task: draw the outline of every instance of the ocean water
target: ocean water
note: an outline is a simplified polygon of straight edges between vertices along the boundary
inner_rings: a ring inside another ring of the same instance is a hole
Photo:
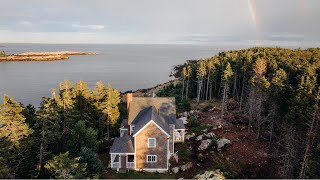
[[[38,62],[4,62],[0,63],[0,103],[2,103],[4,93],[5,94],[13,97],[18,101],[24,104],[32,104],[38,107],[41,101],[41,97],[51,95],[51,90],[58,87],[60,82],[67,79],[74,83],[81,79],[87,82],[92,89],[97,81],[101,80],[106,84],[110,82],[111,86],[123,92],[125,91],[151,87],[170,80],[169,76],[174,66],[185,62],[189,59],[197,59],[209,57],[221,51],[242,48],[240,47],[229,47],[215,46],[193,45],[113,45],[71,44],[1,44],[0,50],[4,50],[8,54],[35,51],[68,51],[91,52],[97,53],[96,55],[80,56],[71,56],[69,60],[60,61]]]

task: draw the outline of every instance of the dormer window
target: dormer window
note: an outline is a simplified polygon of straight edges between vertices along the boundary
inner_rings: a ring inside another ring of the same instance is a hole
[[[130,128],[130,134],[134,134],[133,133],[135,129],[135,125],[131,125]]]
[[[151,148],[155,148],[156,146],[156,138],[148,138],[148,147]]]

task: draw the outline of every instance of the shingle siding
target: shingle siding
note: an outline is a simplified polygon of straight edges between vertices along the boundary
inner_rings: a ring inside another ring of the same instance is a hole
[[[168,150],[168,137],[153,123],[151,123],[146,127],[138,134],[137,134],[135,138],[136,142],[136,169],[167,169],[168,157],[167,158]],[[154,148],[149,148],[148,145],[148,138],[156,138],[156,147]],[[157,162],[153,163],[149,162],[147,162],[147,155],[157,155]]]

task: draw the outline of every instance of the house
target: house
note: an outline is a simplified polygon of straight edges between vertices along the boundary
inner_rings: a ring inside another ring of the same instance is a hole
[[[158,172],[164,172],[168,170],[170,157],[175,153],[174,148],[175,143],[180,143],[184,142],[185,136],[185,128],[182,120],[176,118],[176,111],[175,98],[157,97],[133,97],[132,93],[127,93],[127,102],[128,118],[122,121],[120,129],[120,137],[116,137],[110,150],[111,164],[111,168],[115,170],[130,170]]]

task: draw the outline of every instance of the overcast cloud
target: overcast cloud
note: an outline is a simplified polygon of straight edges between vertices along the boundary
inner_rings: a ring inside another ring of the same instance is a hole
[[[253,20],[248,0],[119,0],[45,0],[0,0],[0,42],[39,43],[104,43],[139,44],[143,43],[150,44],[216,44],[275,45],[314,46],[320,46],[320,10],[320,1],[316,0],[252,0],[255,5],[256,15],[256,24]]]

